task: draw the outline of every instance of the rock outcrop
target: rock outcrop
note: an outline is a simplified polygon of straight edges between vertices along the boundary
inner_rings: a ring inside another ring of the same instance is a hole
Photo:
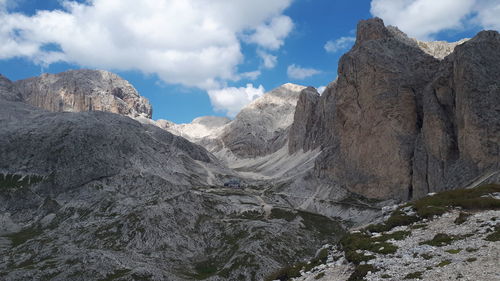
[[[307,87],[288,83],[270,91],[243,108],[233,120],[220,117],[201,117],[188,124],[176,124],[163,120],[157,120],[156,125],[177,135],[185,137],[190,140],[205,147],[210,151],[217,154],[223,161],[232,158],[240,159],[251,158],[272,154],[284,146],[288,140],[288,131],[293,122],[296,107],[301,91]]]
[[[386,28],[380,18],[359,22],[356,45],[340,59],[337,81],[329,86],[319,98],[304,91],[298,103],[290,144],[290,150],[322,148],[322,154],[316,159],[315,170],[318,177],[327,178],[351,191],[372,198],[405,200],[431,192],[464,185],[490,170],[499,169],[499,98],[500,46],[497,32],[482,32],[473,39],[455,47],[453,53],[440,60],[424,52],[415,41],[394,28]],[[302,137],[303,130],[308,132]]]
[[[128,82],[117,75],[106,71],[96,70],[72,70],[57,74],[44,74],[38,77],[17,81],[14,84],[15,89],[21,95],[23,100],[31,105],[55,112],[74,112],[97,111],[105,111],[133,117],[138,117],[151,118],[152,114],[152,108],[147,99],[141,97],[134,87]]]

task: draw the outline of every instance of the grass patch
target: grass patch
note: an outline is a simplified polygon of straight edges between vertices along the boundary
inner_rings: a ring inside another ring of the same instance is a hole
[[[465,261],[469,262],[473,262],[477,260],[477,258],[473,257],[469,258]]]
[[[470,189],[458,189],[441,192],[432,196],[428,196],[420,199],[412,203],[418,215],[423,218],[431,218],[436,215],[441,215],[452,208],[459,207],[468,210],[500,209],[500,200],[490,197],[481,197],[496,192],[500,192],[500,185],[496,184],[489,184]]]
[[[438,265],[437,263],[436,267],[443,267],[448,265],[451,264],[451,260],[445,260],[443,261],[441,261]]]
[[[195,278],[200,280],[205,279],[212,276],[216,274],[218,270],[217,265],[213,260],[208,260],[196,263],[194,268],[196,272]]]
[[[419,271],[411,273],[410,273],[405,276],[404,279],[422,279],[422,276],[423,272]]]
[[[382,236],[376,237],[372,237],[366,234],[362,233],[350,233],[340,240],[340,244],[346,253],[346,259],[358,265],[360,262],[369,260],[373,258],[373,256],[366,256],[357,252],[359,250],[363,250],[370,251],[375,253],[384,254],[391,254],[396,252],[397,248],[396,246],[386,241],[394,237],[398,238],[404,234],[396,233],[398,234],[390,234]]]
[[[435,235],[433,239],[425,241],[420,243],[420,245],[426,244],[431,246],[440,247],[448,245],[455,241],[463,239],[472,235],[468,234],[459,236],[451,236],[447,234],[441,233],[439,233]]]
[[[383,274],[382,273],[381,278],[386,279],[392,278],[392,276],[388,274]]]
[[[15,189],[29,186],[37,183],[42,181],[43,177],[38,176],[34,175],[26,175],[6,174],[2,174],[4,175],[0,175],[0,189]]]
[[[350,276],[347,281],[360,281],[364,280],[364,278],[368,273],[369,272],[375,272],[379,270],[372,265],[366,264],[363,265],[357,265],[354,271]]]
[[[469,252],[474,252],[478,251],[478,248],[475,248],[470,247],[466,248],[466,251]]]
[[[320,251],[309,263],[304,262],[300,262],[290,266],[283,268],[276,272],[270,275],[265,279],[266,281],[279,280],[283,281],[302,276],[299,271],[303,270],[306,272],[311,270],[313,268],[322,264],[326,264],[328,257],[328,250],[325,248]]]
[[[467,221],[468,217],[472,215],[469,213],[464,212],[460,212],[458,217],[455,219],[454,223],[458,225],[462,224]]]
[[[10,234],[5,236],[10,239],[12,243],[12,247],[15,247],[20,245],[24,243],[29,240],[33,239],[42,234],[42,230],[38,227],[33,226],[24,229],[16,233],[15,233]]]
[[[487,241],[495,242],[500,241],[500,226],[497,225],[495,228],[495,231],[487,236],[485,239]]]
[[[418,217],[414,216],[409,216],[405,214],[405,213],[398,209],[394,211],[388,219],[383,223],[377,224],[373,224],[366,227],[365,229],[371,232],[377,232],[377,233],[389,231],[394,228],[398,226],[404,226],[409,225],[419,220]]]
[[[444,251],[447,252],[451,254],[457,254],[461,252],[463,250],[459,248],[457,249],[452,249]]]
[[[325,274],[326,273],[322,272],[318,274],[313,278],[316,280],[323,278],[325,275]]]
[[[421,229],[427,227],[427,225],[425,224],[416,224],[409,227],[412,229]]]
[[[112,273],[106,275],[106,277],[102,279],[99,279],[99,281],[110,281],[115,280],[122,277],[126,276],[131,270],[127,269],[120,269],[122,270],[117,270]]]
[[[297,216],[298,215],[294,212],[290,210],[283,209],[277,208],[273,208],[269,217],[269,219],[281,219],[285,220],[289,222],[294,220]]]
[[[433,255],[428,254],[426,253],[420,255],[426,260],[428,260],[432,259]]]

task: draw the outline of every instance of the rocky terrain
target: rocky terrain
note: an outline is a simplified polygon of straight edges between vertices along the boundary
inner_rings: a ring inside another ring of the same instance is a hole
[[[115,74],[106,71],[96,70],[76,70],[64,72],[59,74],[44,74],[38,77],[17,81],[13,84],[13,91],[21,96],[26,103],[51,111],[60,112],[106,111],[134,117],[142,117],[151,118],[152,114],[152,108],[147,99],[139,95],[139,94],[132,85]]]
[[[386,28],[380,18],[359,22],[355,46],[340,59],[337,80],[329,85],[321,97],[306,92],[299,100],[289,145],[291,151],[321,149],[321,153],[316,159],[314,170],[317,177],[328,179],[351,191],[371,198],[405,200],[420,197],[428,193],[468,185],[478,177],[499,171],[500,118],[500,89],[499,85],[500,69],[500,35],[495,31],[483,31],[473,38],[455,47],[452,53],[440,60],[423,51],[416,42],[395,28]]]
[[[398,280],[417,277],[432,280],[450,276],[467,280],[477,275],[495,281],[494,261],[498,259],[498,240],[488,238],[498,232],[498,186],[484,184],[500,182],[500,35],[493,31],[483,31],[473,38],[453,43],[419,41],[409,38],[395,27],[386,27],[379,18],[359,22],[355,46],[339,61],[338,76],[321,95],[312,87],[284,84],[250,103],[233,120],[219,117],[201,117],[188,124],[175,124],[166,120],[151,120],[152,107],[128,82],[107,71],[75,70],[12,82],[0,74],[0,280],[261,280],[266,279],[337,280]],[[450,200],[445,193],[425,197],[429,193],[469,187],[455,196],[467,194],[473,201]],[[239,179],[242,189],[223,187],[231,179]],[[450,243],[440,246],[425,243],[442,238]],[[461,270],[467,264],[475,265],[474,270]]]
[[[296,271],[288,269],[289,277],[297,281],[327,280],[331,281],[376,280],[477,280],[491,281],[500,279],[500,273],[497,266],[500,255],[500,224],[499,220],[500,210],[500,185],[490,185],[463,191],[456,191],[431,195],[412,204],[404,204],[386,208],[387,214],[384,223],[370,225],[350,232],[337,246],[324,245],[321,264]],[[435,207],[445,202],[451,205],[448,209],[441,207],[437,213]]]

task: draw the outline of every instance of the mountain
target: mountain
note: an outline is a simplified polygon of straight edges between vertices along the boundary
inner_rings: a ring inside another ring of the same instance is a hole
[[[151,118],[152,114],[152,108],[147,99],[139,95],[135,88],[127,81],[121,78],[116,74],[100,70],[72,70],[57,74],[42,74],[41,76],[14,82],[14,91],[21,95],[22,99],[29,104],[51,111],[58,112],[65,112],[104,111],[116,113],[133,117],[140,117]]]
[[[296,106],[300,93],[305,87],[298,85],[287,83],[261,96],[243,108],[233,120],[216,117],[202,117],[195,119],[192,123],[179,125],[161,120],[160,126],[175,134],[183,136],[196,143],[202,144],[210,151],[217,154],[222,160],[243,159],[268,155],[277,151],[285,145],[289,128],[292,124]]]
[[[471,39],[453,43],[416,41],[394,27],[386,27],[379,18],[359,22],[355,46],[340,59],[337,77],[321,95],[312,87],[284,84],[250,103],[232,120],[221,117],[201,117],[188,124],[175,124],[166,120],[151,120],[151,106],[129,83],[116,75],[105,71],[76,70],[13,82],[0,75],[0,254],[0,280],[263,280],[278,269],[302,262],[289,268],[297,273],[304,267],[303,260],[313,258],[308,269],[329,259],[324,250],[342,239],[344,259],[357,260],[361,248],[383,242],[385,246],[369,248],[377,254],[394,248],[388,228],[402,227],[441,216],[451,198],[424,197],[427,193],[499,181],[500,106],[500,37],[497,32],[484,31]],[[499,206],[496,186],[485,193],[456,191],[467,196],[455,207],[475,209],[477,205]],[[391,208],[387,206],[423,197],[432,204],[423,208],[419,201]],[[363,230],[362,242],[351,241],[359,232],[345,233],[350,227]],[[224,187],[229,181],[238,183],[242,188]],[[385,264],[385,257],[377,255],[375,261],[379,265]],[[359,227],[383,219],[382,223],[363,228]],[[467,230],[484,227],[474,222]],[[388,217],[387,208],[397,210]]]
[[[278,268],[315,254],[315,249],[326,243],[336,242],[344,231],[344,224],[332,218],[294,208],[288,204],[272,202],[274,184],[256,185],[254,181],[247,180],[245,189],[224,188],[223,183],[237,175],[204,148],[155,126],[141,123],[129,117],[102,111],[78,112],[50,112],[25,103],[13,92],[16,88],[8,79],[2,79],[0,85],[0,222],[0,280],[189,280],[196,279],[219,280],[260,280]],[[201,124],[211,124],[213,120],[200,119]]]
[[[321,96],[303,92],[299,100],[289,145],[291,152],[321,148],[321,154],[315,160],[315,176],[335,182],[351,191],[370,198],[408,200],[431,192],[466,186],[478,178],[497,172],[499,168],[500,120],[499,116],[500,94],[498,79],[500,71],[500,35],[494,31],[482,31],[475,37],[456,46],[451,53],[442,59],[442,53],[434,57],[421,49],[423,44],[409,38],[395,27],[385,27],[381,18],[359,22],[356,42],[353,48],[340,59],[337,80],[330,84]]]

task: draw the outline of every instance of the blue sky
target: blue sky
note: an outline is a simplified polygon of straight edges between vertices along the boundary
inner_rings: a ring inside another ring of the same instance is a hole
[[[149,99],[153,106],[153,119],[165,119],[180,123],[189,122],[196,117],[204,115],[234,116],[241,107],[263,93],[288,82],[317,87],[325,86],[336,78],[338,58],[353,45],[356,25],[359,20],[379,15],[388,24],[394,24],[411,36],[424,40],[442,40],[453,41],[472,36],[482,29],[500,29],[500,2],[495,0],[371,0],[347,1],[323,0],[159,0],[132,1],[98,0],[74,2],[54,0],[0,0],[0,39],[0,73],[13,80],[36,76],[43,72],[56,73],[70,69],[87,68],[113,71],[132,83],[141,94]],[[330,41],[328,49],[324,47]]]

